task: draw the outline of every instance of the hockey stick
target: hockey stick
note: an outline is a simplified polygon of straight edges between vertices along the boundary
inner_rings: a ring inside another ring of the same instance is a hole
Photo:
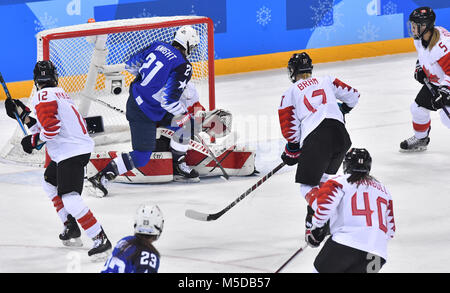
[[[196,134],[193,135],[201,142],[201,143],[207,150],[211,158],[215,161],[217,167],[218,165],[223,174],[223,176],[227,181],[229,178],[229,176],[221,164],[211,150],[206,144],[207,143],[204,143],[203,139]]]
[[[431,93],[434,98],[437,98],[438,96],[437,92],[436,91],[432,86],[429,81],[428,78],[424,78],[424,82],[427,87]],[[441,99],[442,107],[442,108],[445,113],[450,120],[450,114],[442,100]]]
[[[306,243],[304,246],[303,246],[294,253],[282,266],[275,271],[275,273],[278,273],[288,264],[300,253],[304,251],[308,246]]]
[[[185,216],[190,218],[202,221],[210,221],[218,219],[220,217],[233,207],[242,200],[259,186],[263,183],[269,178],[283,167],[286,165],[283,161],[271,171],[263,177],[256,183],[239,196],[239,197],[230,204],[220,211],[216,213],[210,214],[203,213],[193,210],[189,209],[185,211]]]
[[[3,88],[6,95],[6,99],[8,100],[12,100],[12,98],[3,77],[1,73],[0,74],[0,83],[1,83]],[[28,135],[28,134],[17,112],[18,111],[14,111],[14,114],[16,119],[24,134],[24,135]]]
[[[221,163],[233,152],[236,147],[236,146],[235,144],[232,148],[231,150],[231,148],[227,150],[229,152],[218,162]],[[215,170],[217,166],[219,166],[217,163],[216,166],[215,166],[209,171],[210,173]]]
[[[8,100],[12,100],[12,97],[8,89],[5,81],[1,73],[0,74],[0,83],[1,83],[3,88],[6,95],[6,99]],[[28,134],[16,110],[15,112],[14,110],[14,114],[17,121],[25,136],[29,135]],[[39,150],[42,148],[45,143],[44,141],[36,146],[36,149]]]

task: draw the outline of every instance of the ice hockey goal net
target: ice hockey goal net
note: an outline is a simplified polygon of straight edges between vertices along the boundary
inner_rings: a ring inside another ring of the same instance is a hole
[[[155,41],[171,42],[177,29],[184,25],[190,25],[199,32],[200,43],[197,51],[192,54],[189,59],[193,65],[193,73],[191,81],[195,84],[200,96],[200,101],[206,108],[215,109],[214,78],[213,24],[210,18],[198,16],[175,16],[173,17],[160,17],[125,19],[109,21],[94,22],[45,30],[37,34],[37,60],[51,60],[56,66],[59,76],[59,84],[72,98],[76,102],[83,117],[102,116],[105,130],[103,134],[92,135],[97,146],[111,145],[130,140],[128,125],[124,112],[130,84],[135,77],[124,69],[124,63],[130,56],[148,46]],[[37,152],[33,155],[27,155],[21,150],[20,141],[23,134],[18,128],[12,137],[2,149],[1,156],[7,160],[25,163],[29,165],[42,165],[46,159],[43,151]]]

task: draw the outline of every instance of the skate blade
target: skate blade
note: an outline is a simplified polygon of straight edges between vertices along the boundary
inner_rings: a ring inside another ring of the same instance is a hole
[[[427,147],[425,146],[423,147],[419,147],[411,149],[399,149],[400,152],[405,153],[424,152],[423,151],[427,150]]]
[[[90,261],[94,263],[103,262],[105,262],[108,258],[110,254],[111,250],[112,249],[108,249],[107,251],[92,255],[91,257],[90,255]]]
[[[80,238],[71,238],[73,239],[66,240],[62,240],[63,245],[69,247],[82,247],[83,245],[83,244]]]
[[[87,184],[86,183],[85,188],[88,192],[89,195],[94,197],[101,198],[105,197],[105,193],[99,189],[95,187],[91,184]]]
[[[198,178],[187,178],[183,176],[180,176],[174,175],[173,179],[175,182],[192,183],[196,183],[200,182],[200,178],[196,177]]]

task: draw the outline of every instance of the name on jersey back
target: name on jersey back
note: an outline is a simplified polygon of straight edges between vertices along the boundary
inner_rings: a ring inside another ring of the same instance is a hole
[[[315,78],[310,78],[312,79],[305,80],[297,84],[297,87],[301,90],[305,89],[307,87],[312,85],[316,85],[319,84],[318,80]]]

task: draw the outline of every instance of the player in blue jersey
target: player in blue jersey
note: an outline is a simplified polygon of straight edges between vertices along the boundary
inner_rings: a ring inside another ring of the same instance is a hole
[[[95,193],[100,196],[106,196],[108,192],[105,186],[106,182],[132,169],[145,166],[148,162],[156,144],[156,125],[169,127],[176,132],[170,144],[173,160],[174,180],[196,182],[200,181],[198,172],[188,167],[185,162],[185,155],[188,149],[193,123],[191,123],[192,116],[179,100],[192,75],[192,65],[187,58],[197,49],[200,39],[197,31],[192,26],[182,26],[177,31],[171,44],[160,42],[155,42],[130,58],[126,63],[126,69],[137,77],[130,85],[130,95],[127,102],[126,111],[126,116],[130,126],[133,152],[124,153],[113,160],[102,170],[88,180],[92,185]]]
[[[160,255],[157,249],[153,246],[153,242],[158,239],[163,229],[164,221],[162,212],[157,205],[144,204],[137,209],[134,226],[134,236],[129,236],[125,237],[118,242],[112,253],[106,262],[101,272],[104,273],[157,273],[160,265]]]

